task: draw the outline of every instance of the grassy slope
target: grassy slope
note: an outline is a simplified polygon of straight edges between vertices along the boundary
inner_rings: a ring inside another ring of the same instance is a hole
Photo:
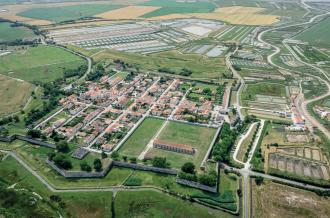
[[[30,96],[33,89],[34,88],[32,84],[25,82],[16,81],[16,80],[0,75],[0,100],[1,98],[0,105],[0,116],[6,114],[15,112],[19,110],[25,103]]]
[[[35,47],[31,47],[26,50],[17,52],[1,57],[0,58],[0,73],[28,81],[52,81],[58,78],[62,77],[64,68],[68,69],[72,68],[76,68],[84,63],[83,59],[59,48],[48,46],[41,46]]]
[[[42,197],[44,206],[52,204],[53,214],[57,210],[68,217],[111,217],[111,212],[112,192],[84,192],[62,193],[52,193],[31,174],[22,167],[16,160],[11,157],[9,157],[0,164],[0,177],[6,182],[7,186],[17,183],[15,187],[16,189],[24,188],[30,193],[35,192]],[[164,194],[152,191],[128,191],[126,192],[120,191],[117,196],[115,204],[116,208],[116,217],[131,217],[135,214],[140,212],[141,207],[146,209],[146,214],[151,214],[158,215],[157,217],[167,214],[171,217],[185,217],[189,216],[196,217],[234,217],[221,211],[216,211],[202,207],[168,196]],[[57,195],[61,198],[61,202],[65,204],[65,208],[60,208],[58,203],[54,202],[51,202],[49,198],[52,195]],[[141,172],[143,174],[143,178],[148,178],[153,173]],[[200,192],[198,190],[187,188],[188,192],[185,194],[192,193],[193,190]],[[133,207],[137,207],[137,210],[126,210]],[[152,209],[150,206],[150,202],[154,202]],[[123,204],[126,202],[135,202],[131,204]],[[159,180],[164,181],[162,175]]]
[[[87,17],[91,17],[97,14],[116,9],[120,8],[122,6],[110,5],[106,5],[100,4],[90,5],[86,4],[88,5],[76,5],[61,7],[39,8],[35,8],[29,9],[17,14],[20,16],[38,19],[48,20],[56,22],[61,22],[71,20],[75,20]]]
[[[161,8],[155,11],[143,15],[143,17],[148,18],[157,16],[161,16],[170,14],[181,13],[179,14],[186,13],[206,13],[211,12],[215,9],[215,5],[213,3],[209,2],[204,2],[200,1],[196,2],[178,2],[171,0],[166,1],[160,0],[152,0],[147,2],[142,4],[142,5],[149,6],[154,6],[161,7]]]
[[[330,31],[330,18],[328,18],[324,20],[308,29],[297,36],[294,38],[299,39],[308,42],[313,45],[319,46],[321,47],[325,47],[329,48],[330,46],[330,37],[329,39]]]
[[[122,155],[133,156],[137,157],[144,149],[145,147],[152,138],[156,133],[161,126],[164,121],[164,120],[159,119],[147,118],[130,137],[124,144],[120,150],[119,151]]]
[[[138,192],[119,192],[116,197],[115,209],[116,217],[183,217],[189,217],[193,218],[206,217],[228,217],[224,213],[212,211],[213,210],[195,206],[191,203],[181,201],[172,197],[164,195],[160,193],[153,191],[142,191]]]
[[[191,77],[196,78],[213,78],[217,79],[222,76],[227,70],[225,67],[224,58],[212,58],[202,57],[196,54],[181,54],[176,51],[172,51],[162,52],[155,54],[151,54],[146,56],[137,54],[129,54],[124,52],[120,52],[109,50],[96,55],[92,58],[96,61],[106,60],[107,61],[112,61],[118,59],[122,60],[128,63],[133,64],[144,70],[154,70],[156,71],[160,68],[166,67],[173,71],[177,73],[181,71],[183,67],[192,70],[192,74]]]
[[[5,23],[0,23],[0,42],[7,41],[13,41],[19,39],[25,39],[34,36],[33,32],[26,28],[22,27],[11,27],[11,23],[7,23],[3,22]]]

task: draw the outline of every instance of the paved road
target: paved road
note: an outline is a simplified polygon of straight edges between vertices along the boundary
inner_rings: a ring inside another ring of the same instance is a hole
[[[298,109],[302,114],[307,121],[317,127],[325,134],[328,139],[330,139],[330,135],[329,131],[310,114],[307,109],[308,104],[316,101],[326,97],[330,95],[330,86],[328,81],[330,80],[329,75],[323,70],[314,65],[305,62],[301,60],[291,48],[291,47],[287,45],[287,40],[283,40],[282,43],[297,60],[306,65],[320,72],[327,80],[321,78],[314,75],[308,75],[315,78],[327,85],[328,89],[327,93],[324,94],[314,99],[306,100],[301,95],[299,96],[300,106]],[[276,64],[272,61],[272,58],[279,53],[281,49],[275,45],[274,45],[263,40],[262,37],[266,32],[277,30],[284,28],[298,26],[307,25],[313,23],[317,19],[324,16],[329,16],[330,12],[326,12],[315,16],[311,18],[307,21],[302,23],[288,25],[269,29],[262,32],[258,35],[258,41],[259,41],[275,49],[273,53],[267,56],[267,62],[279,69],[288,70]]]
[[[240,118],[240,120],[244,120],[244,117],[242,113],[241,114],[241,110],[240,99],[241,93],[245,85],[245,81],[244,80],[234,68],[231,63],[230,60],[231,55],[233,55],[238,50],[238,46],[236,44],[236,47],[234,51],[227,54],[226,56],[226,60],[225,62],[227,67],[233,74],[233,76],[237,78],[239,83],[240,83],[240,86],[236,94],[236,102],[237,112]]]
[[[253,155],[260,140],[261,134],[264,127],[265,120],[261,120],[260,123],[260,125],[251,149],[250,153],[249,153],[247,162],[244,165],[244,167],[241,173],[242,173],[244,185],[243,187],[244,189],[243,195],[244,199],[243,198],[244,204],[244,216],[245,218],[249,218],[250,216],[250,194],[252,194],[248,192],[250,192],[249,175],[249,173],[245,173],[250,171],[251,164],[250,163],[252,159]]]
[[[236,162],[244,165],[244,162],[241,161],[237,159],[237,156],[241,146],[245,139],[248,138],[255,125],[257,125],[257,122],[253,123],[252,123],[249,128],[247,132],[243,135],[241,135],[241,137],[238,143],[237,144],[236,148],[233,155],[233,158]]]

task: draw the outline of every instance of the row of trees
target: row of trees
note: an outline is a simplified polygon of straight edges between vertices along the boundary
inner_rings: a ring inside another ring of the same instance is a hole
[[[238,132],[235,130],[231,130],[230,128],[230,124],[226,123],[224,123],[222,128],[219,142],[215,144],[215,145],[212,152],[213,159],[217,161],[226,162],[228,163],[230,159],[230,152],[233,146],[238,135]]]
[[[177,74],[177,72],[176,71],[166,67],[161,67],[163,68],[160,68],[159,67],[158,72],[162,73],[173,74]],[[193,73],[192,70],[191,70],[187,68],[182,68],[178,74],[182,76],[189,76]]]

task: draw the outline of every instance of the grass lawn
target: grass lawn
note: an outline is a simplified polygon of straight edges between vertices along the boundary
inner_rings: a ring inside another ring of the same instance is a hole
[[[194,155],[190,155],[167,151],[160,149],[153,148],[151,151],[152,156],[159,156],[166,157],[169,162],[170,162],[172,167],[176,168],[180,168],[184,163],[190,161],[194,163],[198,169],[214,136],[216,132],[216,129],[192,125],[183,123],[175,122],[169,122],[159,135],[159,139],[164,141],[183,144],[187,144],[197,149],[196,153]]]
[[[98,4],[84,4],[82,5],[76,5],[60,7],[35,8],[29,9],[25,11],[18,13],[18,17],[19,16],[27,17],[36,19],[49,20],[57,23],[60,22],[72,20],[76,20],[84,18],[92,17],[97,14],[116,9],[120,8],[121,6],[114,5]]]
[[[224,58],[210,58],[198,55],[199,54],[181,54],[177,51],[169,51],[146,55],[142,55],[122,52],[110,50],[106,50],[97,54],[92,57],[97,62],[104,61],[112,62],[117,59],[119,59],[125,62],[136,66],[146,71],[151,70],[157,71],[161,68],[167,68],[174,72],[175,74],[179,74],[183,68],[191,69],[192,73],[189,77],[198,78],[207,78],[218,79],[228,72],[225,66]]]
[[[329,48],[330,46],[330,37],[329,39],[330,31],[330,19],[329,17],[325,19],[309,28],[304,31],[296,36],[295,38],[309,43],[312,45]]]
[[[1,98],[0,105],[0,116],[2,115],[11,113],[16,112],[23,108],[29,97],[30,97],[34,87],[33,85],[27,82],[23,81],[18,81],[2,75],[0,75],[0,100]]]
[[[242,99],[245,100],[256,100],[256,96],[257,94],[261,95],[265,95],[281,97],[286,97],[286,95],[285,86],[281,84],[275,83],[258,83],[254,84],[247,84],[242,94]]]
[[[121,155],[133,156],[137,157],[144,149],[148,143],[154,136],[163,123],[165,121],[164,120],[152,118],[146,118],[141,124],[129,138],[123,145],[119,151]]]
[[[100,218],[105,217],[112,217],[111,207],[112,201],[112,192],[81,192],[79,193],[63,193],[59,194],[59,195],[66,206],[65,210],[63,212],[69,217],[76,217],[83,218],[96,217]]]
[[[0,57],[0,73],[13,77],[28,81],[38,81],[47,82],[55,80],[62,77],[64,69],[74,69],[81,65],[85,63],[85,60],[62,49],[56,47],[40,45],[36,47],[30,47],[26,49],[15,52],[5,56]]]
[[[32,38],[34,35],[34,33],[30,30],[24,27],[11,27],[11,23],[3,22],[1,23],[0,24],[0,42],[14,41],[19,39],[23,39]]]
[[[139,191],[133,192],[125,191],[127,192],[119,191],[116,196],[115,205],[115,211],[116,217],[177,217],[189,217],[193,218],[208,217],[232,217],[225,213],[208,208],[195,205],[192,203],[187,201],[183,201],[167,195],[153,191]]]
[[[142,5],[147,6],[152,6],[161,7],[161,8],[152,12],[143,15],[143,17],[148,18],[172,14],[177,14],[177,13],[181,14],[188,13],[206,13],[211,12],[215,9],[215,5],[213,3],[204,1],[186,2],[183,1],[181,2],[173,0],[169,0],[165,1],[161,0],[152,0],[144,3],[142,3]]]

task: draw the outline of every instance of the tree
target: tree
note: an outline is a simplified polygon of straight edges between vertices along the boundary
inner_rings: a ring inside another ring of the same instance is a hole
[[[102,171],[102,164],[100,159],[98,158],[95,159],[93,165],[94,163],[94,168],[97,172]]]
[[[191,162],[187,162],[181,167],[181,171],[187,173],[191,174],[195,174],[195,165]]]
[[[126,162],[128,157],[124,155],[123,154],[122,158],[124,162]]]
[[[210,171],[207,175],[207,173],[200,175],[198,179],[201,184],[206,185],[212,187],[216,185],[217,177],[217,176],[215,171]]]
[[[91,166],[90,166],[85,162],[81,163],[80,166],[82,171],[90,172],[92,170]]]
[[[57,154],[53,159],[54,163],[59,167],[64,169],[67,170],[72,168],[72,164],[70,160],[69,160],[62,154]]]
[[[211,95],[212,94],[212,90],[208,87],[207,87],[203,89],[203,94],[207,95]]]
[[[103,151],[102,150],[101,157],[103,159],[107,158],[107,154]]]
[[[259,176],[255,178],[255,182],[257,186],[258,184],[258,186],[262,184],[264,180],[264,178]]]
[[[115,160],[117,160],[119,157],[119,153],[117,151],[113,151],[111,154],[111,158]]]
[[[40,130],[30,129],[29,129],[27,133],[27,137],[28,136],[32,138],[40,138],[42,134]]]
[[[165,157],[154,157],[152,160],[152,166],[162,168],[168,168],[170,167],[170,163],[167,162]]]
[[[135,157],[130,157],[130,159],[129,159],[131,163],[136,163],[137,162],[137,158]]]
[[[65,153],[69,152],[69,150],[70,150],[67,142],[65,141],[61,141],[56,144],[56,149],[58,152]]]

